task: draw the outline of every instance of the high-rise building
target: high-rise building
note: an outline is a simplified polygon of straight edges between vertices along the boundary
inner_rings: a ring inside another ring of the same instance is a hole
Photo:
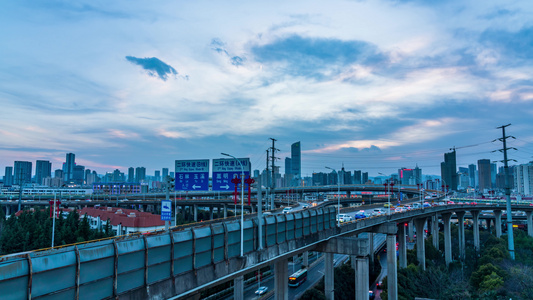
[[[365,184],[367,183],[369,179],[368,174],[368,172],[363,172],[362,175],[362,183]]]
[[[129,167],[128,170],[128,177],[127,182],[132,183],[135,181],[135,169],[133,167]]]
[[[498,165],[494,162],[495,163],[491,163],[491,184],[492,188],[495,188],[496,186],[497,167],[497,166]]]
[[[293,176],[296,184],[292,185],[294,186],[298,186],[300,185],[301,177],[301,144],[300,142],[296,142],[291,145],[291,173]]]
[[[84,180],[88,186],[89,184],[87,182],[87,177],[90,173],[91,175],[91,170],[89,169],[85,169]]]
[[[140,182],[146,179],[146,168],[144,167],[137,167],[135,170],[135,182]]]
[[[402,168],[398,170],[399,180],[403,185],[414,185],[418,184],[422,182],[422,177],[421,170],[417,165],[416,168],[412,169]]]
[[[361,184],[362,182],[362,174],[361,170],[354,170],[354,181],[353,179],[354,184]]]
[[[9,166],[6,166],[5,169],[5,173],[3,182],[4,186],[12,186],[14,183],[13,171],[13,167]]]
[[[75,158],[75,154],[71,153],[67,153],[66,156],[66,160],[64,166],[64,178],[65,182],[67,182],[74,178],[74,174]]]
[[[459,167],[459,172],[458,176],[459,180],[458,184],[458,188],[462,189],[466,189],[469,185],[470,182],[469,169],[464,167]]]
[[[169,176],[169,168],[162,168],[162,178],[167,178],[165,177]]]
[[[155,181],[161,181],[161,171],[157,170],[155,171],[155,175],[154,177]]]
[[[69,180],[68,182],[69,182],[81,185],[84,183],[85,167],[80,165],[75,165],[73,169],[72,179]]]
[[[514,171],[514,187],[517,193],[521,195],[533,195],[533,160],[527,164],[523,164],[515,166]]]
[[[451,152],[444,154],[444,162],[441,163],[441,177],[443,181],[444,188],[449,191],[450,190],[457,190],[457,185],[458,181],[457,177],[456,158],[456,153],[455,149]]]
[[[27,161],[15,161],[14,164],[14,184],[16,185],[20,185],[27,184],[31,183],[32,171],[32,163]]]
[[[474,164],[470,164],[468,168],[469,178],[469,185],[473,188],[475,188],[477,186],[476,181],[476,165]]]
[[[293,183],[293,176],[291,172],[292,172],[292,159],[288,157],[286,157],[285,160],[285,172],[284,176],[285,180],[285,186],[291,186]]]
[[[62,169],[56,169],[54,172],[54,177],[57,178],[61,178],[62,181],[64,177],[64,173]]]
[[[489,190],[492,188],[491,181],[491,164],[489,159],[482,159],[478,160],[478,166],[479,190],[484,193],[484,190]]]
[[[51,170],[52,165],[51,165],[50,161],[44,160],[37,160],[36,163],[35,182],[40,185],[44,184],[43,183],[43,179],[49,177],[51,177]]]

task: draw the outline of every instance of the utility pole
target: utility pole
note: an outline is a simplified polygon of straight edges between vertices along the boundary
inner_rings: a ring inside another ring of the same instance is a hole
[[[498,129],[501,128],[502,130],[502,138],[496,139],[503,142],[503,149],[496,150],[504,153],[504,157],[503,161],[504,165],[505,187],[506,201],[507,218],[508,240],[508,250],[510,254],[511,259],[515,260],[514,244],[513,233],[513,227],[512,220],[510,191],[509,174],[508,163],[509,159],[507,157],[507,150],[512,149],[516,150],[516,148],[508,148],[505,141],[509,138],[516,138],[512,136],[506,136],[505,132],[505,128],[512,124],[507,124],[496,128]]]
[[[265,201],[266,204],[265,207],[267,211],[269,206],[268,202],[269,196],[270,181],[269,166],[269,151],[267,148],[266,153],[266,176]],[[270,209],[272,209],[271,207]]]
[[[275,194],[274,189],[275,191],[275,180],[276,182],[275,173],[275,159],[278,157],[275,157],[275,151],[279,151],[280,150],[275,148],[275,143],[276,139],[272,138],[269,138],[272,140],[271,155],[271,160],[272,168],[271,172],[272,176],[271,189],[271,196],[272,198],[271,203],[271,207],[274,208]]]

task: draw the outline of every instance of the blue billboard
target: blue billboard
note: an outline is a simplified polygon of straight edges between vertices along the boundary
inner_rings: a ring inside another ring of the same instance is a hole
[[[209,187],[209,159],[205,159],[201,160],[175,160],[175,191],[208,191]]]
[[[212,181],[212,191],[235,191],[235,183],[232,183],[231,180],[236,177],[240,179],[243,171],[246,179],[250,176],[251,164],[249,158],[238,158],[239,163],[234,159],[232,158],[228,159],[214,159],[212,168],[213,172]],[[242,163],[242,169],[240,168]]]

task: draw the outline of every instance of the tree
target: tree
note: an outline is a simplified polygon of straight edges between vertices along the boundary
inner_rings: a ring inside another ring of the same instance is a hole
[[[326,300],[325,294],[315,288],[310,289],[306,290],[300,299],[305,300]]]

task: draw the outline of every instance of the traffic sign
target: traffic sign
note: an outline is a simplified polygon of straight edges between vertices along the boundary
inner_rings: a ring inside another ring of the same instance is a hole
[[[162,200],[161,205],[161,220],[164,221],[170,221],[172,216],[172,205],[171,201],[167,200]]]
[[[231,180],[236,177],[241,179],[242,171],[244,171],[245,177],[250,176],[251,164],[249,158],[237,158],[240,164],[234,159],[230,158],[231,159],[214,159],[213,162],[212,191],[231,191],[235,189],[235,183],[232,183]],[[245,170],[241,170],[241,163],[243,168]]]
[[[209,187],[209,159],[205,159],[201,160],[175,160],[175,190],[180,191],[207,191]]]

